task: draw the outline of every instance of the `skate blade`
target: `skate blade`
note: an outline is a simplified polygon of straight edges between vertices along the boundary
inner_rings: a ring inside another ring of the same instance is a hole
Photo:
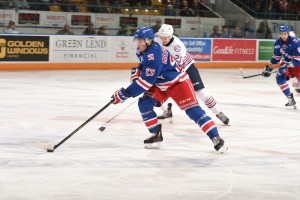
[[[223,121],[221,120],[222,121],[224,125],[228,125],[229,123],[229,119],[227,119]]]
[[[163,119],[158,119],[158,122],[162,124],[164,124],[173,123],[173,119],[171,118],[167,118]]]
[[[224,144],[217,152],[220,153],[224,153],[228,150],[228,146]]]
[[[157,142],[155,143],[148,143],[144,144],[144,147],[147,149],[160,149],[162,145],[161,146],[161,142]]]
[[[291,105],[293,106],[286,106],[287,110],[296,110],[297,109],[296,105]]]

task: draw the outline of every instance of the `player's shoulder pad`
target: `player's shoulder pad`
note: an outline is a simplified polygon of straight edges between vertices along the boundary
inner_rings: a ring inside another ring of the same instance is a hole
[[[282,45],[282,43],[281,38],[277,38],[279,39],[276,39],[273,45],[274,47],[274,49],[279,49]]]
[[[300,39],[295,37],[291,37],[292,43],[300,45]]]

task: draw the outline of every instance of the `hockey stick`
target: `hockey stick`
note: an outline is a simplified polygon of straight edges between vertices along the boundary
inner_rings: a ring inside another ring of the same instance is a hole
[[[99,129],[100,131],[104,131],[106,129],[105,125],[112,121],[114,119],[126,110],[135,103],[137,103],[135,102],[139,99],[137,98],[136,100],[127,106],[117,114],[110,119],[102,125]]]
[[[244,76],[244,74],[242,70],[242,68],[240,68],[240,71],[243,78],[244,79],[250,78],[258,76],[262,76],[262,73],[257,74],[248,76]],[[277,71],[272,71],[274,72],[270,72],[273,73],[277,73]]]
[[[113,99],[102,108],[92,116],[76,129],[61,141],[57,144],[53,146],[54,145],[48,145],[47,150],[47,152],[54,152],[54,150],[58,148],[61,145],[73,135],[77,132],[84,126],[88,123],[104,110],[110,105],[113,103]]]

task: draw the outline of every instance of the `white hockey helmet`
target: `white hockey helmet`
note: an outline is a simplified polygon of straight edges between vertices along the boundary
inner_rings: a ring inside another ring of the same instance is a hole
[[[172,25],[164,24],[162,24],[162,25],[158,31],[158,36],[163,37],[168,37],[172,38],[173,36],[174,31]]]
[[[289,36],[296,37],[296,36],[294,32],[295,31],[289,31]]]

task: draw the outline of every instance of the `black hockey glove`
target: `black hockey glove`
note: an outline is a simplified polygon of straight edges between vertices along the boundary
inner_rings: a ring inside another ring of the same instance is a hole
[[[270,76],[273,69],[273,68],[268,66],[267,64],[266,67],[265,66],[263,73],[262,71],[262,76],[267,77],[269,77]]]

